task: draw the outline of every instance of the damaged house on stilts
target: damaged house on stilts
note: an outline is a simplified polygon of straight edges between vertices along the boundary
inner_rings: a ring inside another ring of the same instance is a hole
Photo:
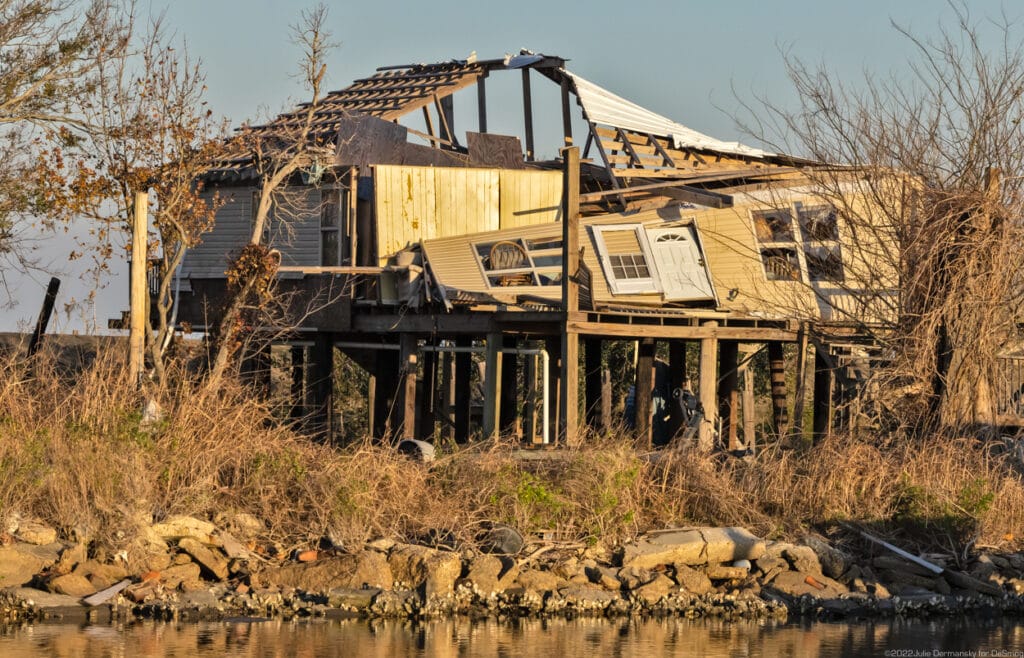
[[[295,409],[325,435],[335,426],[332,397],[335,354],[340,351],[369,373],[368,427],[375,437],[469,440],[471,436],[518,435],[526,446],[575,443],[587,426],[605,431],[619,424],[609,392],[613,379],[632,378],[630,429],[641,446],[680,436],[733,451],[752,447],[755,424],[751,356],[766,352],[770,375],[770,426],[778,433],[813,409],[813,434],[821,436],[843,420],[837,402],[856,381],[857,363],[871,357],[860,328],[872,315],[855,290],[882,280],[858,281],[856,260],[863,257],[838,208],[817,194],[808,173],[820,164],[712,138],[626,100],[569,71],[563,58],[524,51],[515,56],[386,67],[320,99],[312,116],[324,152],[289,180],[287,202],[275,207],[266,231],[268,245],[279,252],[278,288],[303,301],[276,342],[289,345]],[[206,177],[206,193],[223,199],[212,230],[187,255],[177,275],[179,324],[206,331],[216,326],[227,296],[226,268],[251,235],[259,182],[250,154],[224,162]],[[492,74],[509,76],[522,97],[522,138],[488,131],[488,89]],[[534,99],[539,85],[549,85],[562,135],[558,157],[540,160],[534,142]],[[608,373],[607,347],[622,340],[636,346],[627,371]],[[455,94],[475,110],[474,131],[456,130]],[[248,130],[271,132],[294,124],[302,109]],[[269,363],[266,344],[249,361]],[[673,392],[656,402],[656,386]],[[667,365],[654,368],[659,348]]]

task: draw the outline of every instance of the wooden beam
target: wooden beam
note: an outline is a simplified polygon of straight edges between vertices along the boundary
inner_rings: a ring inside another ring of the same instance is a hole
[[[634,379],[635,439],[637,448],[641,450],[649,450],[652,446],[652,425],[653,377],[654,359],[656,344],[652,338],[646,338],[639,341],[637,349],[637,355]]]
[[[578,438],[578,403],[579,399],[578,378],[579,334],[570,329],[567,321],[579,311],[579,286],[577,277],[580,264],[579,241],[579,190],[580,180],[578,147],[568,147],[561,150],[563,161],[562,230],[563,253],[562,306],[565,322],[562,332],[562,356],[560,418],[561,434],[569,445],[575,444]]]
[[[722,420],[722,441],[729,451],[737,451],[743,449],[738,439],[738,406],[739,400],[737,367],[738,363],[738,344],[734,341],[725,341],[719,344],[719,352],[718,406],[719,415]]]
[[[563,134],[565,146],[573,146],[570,98],[569,82],[567,78],[563,77],[560,83],[561,90],[562,112]]]
[[[433,140],[436,136],[433,119],[430,114],[428,106],[424,105],[422,111],[427,135]]]
[[[524,117],[526,148],[526,161],[535,161],[535,155],[533,124],[532,102],[530,82],[530,68],[522,68],[522,84],[524,111]]]
[[[645,133],[649,144],[651,144],[656,151],[664,160],[669,167],[676,168],[675,162],[658,140],[650,133]]]
[[[701,421],[698,434],[698,448],[704,451],[710,451],[714,446],[714,434],[718,424],[717,403],[717,365],[718,339],[712,335],[701,339],[699,361],[699,399],[704,416]],[[717,321],[709,321],[704,323],[704,327],[713,329],[717,326]]]
[[[730,196],[686,186],[667,187],[663,191],[664,194],[676,200],[720,209],[733,206],[733,198]]]
[[[768,354],[774,429],[778,437],[783,437],[789,421],[788,414],[786,387],[785,364],[783,343],[775,341],[768,343]]]

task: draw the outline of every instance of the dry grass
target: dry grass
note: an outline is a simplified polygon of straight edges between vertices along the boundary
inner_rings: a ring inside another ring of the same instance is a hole
[[[620,542],[647,528],[684,524],[745,525],[769,537],[787,536],[840,521],[900,527],[947,547],[949,542],[1014,543],[1005,538],[1024,524],[1024,494],[1019,465],[1009,453],[998,455],[973,439],[938,438],[914,443],[887,443],[865,439],[834,438],[816,447],[770,450],[751,462],[683,449],[661,451],[650,458],[637,455],[628,441],[593,438],[584,448],[557,452],[550,460],[517,459],[513,444],[482,443],[442,455],[429,469],[368,441],[341,450],[318,444],[272,422],[270,409],[231,383],[215,393],[204,392],[178,377],[176,387],[149,391],[165,411],[162,421],[146,428],[141,421],[145,398],[130,386],[119,358],[107,355],[71,379],[58,376],[45,362],[37,365],[35,378],[22,365],[7,361],[0,370],[0,519],[11,513],[35,517],[107,549],[128,547],[143,523],[178,513],[214,519],[236,512],[247,512],[266,521],[266,540],[288,547],[311,543],[326,534],[348,546],[379,536],[413,539],[438,532],[470,541],[485,522],[501,522],[564,539]]]

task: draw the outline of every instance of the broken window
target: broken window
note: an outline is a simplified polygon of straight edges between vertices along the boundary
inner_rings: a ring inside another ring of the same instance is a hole
[[[612,294],[629,294],[655,292],[659,291],[652,269],[650,252],[642,228],[638,225],[593,226],[595,240],[604,271]]]
[[[528,239],[522,238],[476,243],[474,249],[480,266],[487,280],[489,287],[552,286],[561,285],[562,267],[562,239],[556,236],[542,238]]]
[[[797,202],[792,213],[789,208],[753,211],[752,216],[755,234],[766,279],[770,281],[795,281],[814,282],[843,280],[843,268],[839,241],[837,210],[827,205],[808,206]],[[795,215],[797,227],[792,222]]]
[[[338,266],[345,263],[347,256],[347,241],[343,230],[346,225],[347,204],[347,190],[341,189],[324,189],[321,194],[320,213],[320,222],[321,252],[320,265],[325,266]]]

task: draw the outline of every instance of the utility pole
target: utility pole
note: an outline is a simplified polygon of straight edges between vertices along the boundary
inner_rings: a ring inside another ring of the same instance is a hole
[[[144,358],[146,318],[148,304],[147,265],[148,191],[136,192],[132,233],[132,244],[130,278],[130,298],[129,371],[136,382],[140,381],[144,367]]]

